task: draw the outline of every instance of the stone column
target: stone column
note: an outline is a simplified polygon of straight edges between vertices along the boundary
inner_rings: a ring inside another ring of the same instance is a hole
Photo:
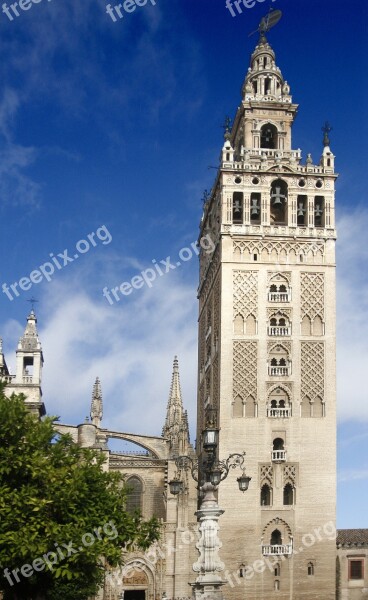
[[[219,527],[218,523],[219,517],[225,512],[218,505],[214,493],[216,489],[210,482],[206,482],[201,488],[205,495],[200,508],[196,513],[199,520],[199,531],[201,536],[196,546],[199,551],[200,555],[198,559],[193,565],[193,570],[199,574],[194,584],[192,584],[193,592],[193,598],[196,600],[223,600],[221,588],[226,582],[221,577],[219,573],[224,570],[224,566],[219,557],[218,552],[222,545],[218,536]]]

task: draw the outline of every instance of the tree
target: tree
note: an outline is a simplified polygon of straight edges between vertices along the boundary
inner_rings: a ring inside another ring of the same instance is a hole
[[[144,522],[139,514],[128,514],[125,509],[126,487],[120,474],[103,471],[104,456],[97,450],[82,448],[75,444],[70,435],[59,435],[54,428],[55,418],[47,417],[41,422],[28,412],[22,395],[8,398],[4,394],[4,386],[0,383],[0,587],[6,600],[85,600],[96,592],[103,580],[105,564],[113,568],[122,564],[123,552],[133,548],[146,549],[159,537],[159,524],[155,518]]]

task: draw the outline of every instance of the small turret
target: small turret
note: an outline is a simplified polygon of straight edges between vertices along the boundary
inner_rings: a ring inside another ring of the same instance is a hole
[[[25,403],[31,412],[38,416],[43,416],[45,413],[45,408],[42,399],[42,393],[41,384],[42,378],[43,356],[41,343],[38,336],[37,327],[37,319],[33,309],[32,309],[28,317],[24,333],[19,341],[16,353],[16,371],[15,375],[8,378],[9,383],[6,388],[6,394],[17,393],[15,394],[23,393],[25,396]]]

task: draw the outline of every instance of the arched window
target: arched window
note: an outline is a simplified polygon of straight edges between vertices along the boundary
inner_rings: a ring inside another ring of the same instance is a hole
[[[261,506],[270,506],[271,504],[271,489],[269,485],[268,484],[264,484],[261,489]]]
[[[233,405],[233,417],[235,418],[239,418],[243,417],[243,402],[242,397],[238,395],[235,399]]]
[[[253,224],[259,224],[261,220],[261,195],[262,194],[253,192],[251,195],[250,202],[250,219]]]
[[[276,438],[273,442],[273,449],[271,454],[272,460],[272,461],[277,463],[284,462],[286,459],[286,451],[284,448],[284,441],[280,438]],[[278,411],[282,411],[283,409],[279,408],[281,409],[277,409]]]
[[[234,192],[233,195],[233,205],[232,209],[233,223],[236,224],[242,224],[243,222],[243,193],[241,192]]]
[[[243,335],[244,333],[244,319],[242,315],[238,314],[235,318],[234,321],[234,333],[237,335]]]
[[[249,314],[246,320],[246,334],[249,335],[255,335],[256,333],[256,320],[254,316],[255,315]]]
[[[280,591],[280,582],[279,580],[275,580],[274,585],[274,590],[276,591]]]
[[[282,545],[282,539],[281,532],[277,529],[276,529],[272,532],[270,540],[270,545]]]
[[[266,124],[261,127],[261,148],[268,149],[278,149],[278,134],[276,126],[269,123]]]
[[[324,227],[324,197],[322,196],[315,196],[314,207],[314,216],[315,226],[318,227]]]
[[[273,450],[283,450],[284,448],[284,440],[281,438],[275,438],[273,441]]]
[[[281,569],[280,565],[281,564],[277,563],[274,568],[274,576],[276,577],[280,577]]]
[[[313,576],[314,574],[314,564],[311,562],[309,562],[307,566],[308,577],[309,576]]]
[[[309,317],[310,316],[305,315],[301,323],[301,335],[311,335],[311,321]]]
[[[283,503],[285,506],[294,504],[294,490],[293,486],[289,483],[285,485],[283,492]]]
[[[132,476],[127,480],[126,484],[127,488],[126,507],[126,511],[131,514],[137,511],[141,511],[142,506],[142,502],[143,486],[141,481],[137,476]]]
[[[271,194],[270,201],[271,207],[270,218],[271,224],[280,225],[287,225],[287,209],[288,187],[286,182],[280,179],[273,181],[271,188]]]
[[[254,418],[256,415],[256,404],[254,399],[251,395],[247,397],[245,408],[245,416],[248,418]]]
[[[298,195],[297,200],[297,224],[302,226],[307,225],[307,207],[308,197],[305,195]]]

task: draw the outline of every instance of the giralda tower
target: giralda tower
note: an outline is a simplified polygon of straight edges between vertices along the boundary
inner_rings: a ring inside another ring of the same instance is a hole
[[[221,556],[232,582],[223,590],[227,600],[247,599],[332,600],[335,596],[335,543],[333,533],[336,500],[335,327],[335,265],[334,156],[330,149],[328,124],[324,129],[323,150],[318,164],[314,164],[310,154],[302,161],[301,149],[292,149],[291,129],[298,107],[292,100],[290,89],[275,61],[275,54],[263,32],[252,56],[242,90],[242,99],[232,126],[227,128],[217,178],[205,203],[200,235],[211,234],[217,248],[211,256],[202,251],[200,259],[199,309],[198,438],[206,422],[206,415],[215,413],[219,430],[219,458],[226,458],[230,453],[246,451],[246,471],[252,478],[249,490],[243,495],[235,491],[233,474],[219,486],[219,505],[226,511],[220,520]]]

